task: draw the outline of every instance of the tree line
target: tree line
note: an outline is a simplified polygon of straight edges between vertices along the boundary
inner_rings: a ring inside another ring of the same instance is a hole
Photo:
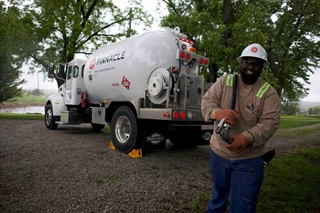
[[[310,115],[320,115],[320,106],[315,106],[317,107],[313,107],[309,108],[308,113]]]
[[[298,102],[283,102],[282,105],[282,110],[281,114],[286,115],[320,115],[320,106],[311,107],[306,111],[301,109]]]
[[[181,31],[193,40],[199,54],[205,54],[210,59],[209,71],[205,70],[200,71],[205,75],[208,82],[213,82],[224,73],[233,73],[238,71],[239,65],[235,60],[244,48],[251,43],[259,43],[266,48],[270,64],[262,75],[277,91],[284,103],[296,102],[307,95],[308,89],[304,88],[304,83],[309,83],[310,74],[319,66],[320,46],[319,36],[320,24],[320,1],[316,0],[186,0],[158,0],[158,11],[160,2],[166,5],[167,15],[160,17],[162,27],[180,27]],[[0,19],[1,28],[0,39],[0,103],[13,98],[21,93],[20,85],[25,82],[19,80],[22,64],[27,62],[30,68],[30,72],[40,68],[45,72],[50,64],[72,61],[76,54],[91,54],[97,47],[137,34],[137,25],[143,26],[146,31],[151,25],[154,18],[152,14],[148,14],[139,0],[129,0],[126,6],[117,5],[117,1],[107,0],[63,0],[59,1],[49,0],[33,0],[32,4],[23,4],[21,0],[11,0],[7,3],[0,1],[1,14]],[[64,79],[65,75],[61,70],[57,76]],[[64,81],[58,80],[58,86]]]

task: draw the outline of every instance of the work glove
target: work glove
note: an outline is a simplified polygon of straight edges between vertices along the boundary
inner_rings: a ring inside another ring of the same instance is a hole
[[[242,134],[238,134],[230,137],[233,138],[233,142],[230,144],[226,145],[226,148],[229,149],[231,154],[238,154],[244,150],[250,143],[247,137],[246,137]]]
[[[216,111],[215,111],[214,115],[214,119],[218,121],[223,120],[221,119],[225,118],[225,122],[231,125],[234,124],[239,117],[239,115],[236,111],[229,109],[220,109]]]

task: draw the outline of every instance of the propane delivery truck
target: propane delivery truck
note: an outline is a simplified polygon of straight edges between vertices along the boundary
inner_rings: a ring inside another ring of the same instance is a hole
[[[197,54],[192,42],[177,28],[173,29],[167,28],[148,32],[107,45],[95,51],[87,60],[76,58],[70,62],[63,65],[66,78],[57,93],[48,97],[45,107],[45,126],[49,129],[54,130],[60,125],[68,124],[69,125],[87,123],[91,123],[92,128],[96,130],[102,130],[106,124],[110,126],[111,142],[116,150],[126,153],[146,147],[150,144],[154,146],[165,146],[167,138],[174,146],[195,146],[199,144],[208,144],[212,133],[213,126],[205,122],[201,112],[201,100],[206,90],[203,76],[198,74],[200,67],[206,68],[208,64],[208,58]],[[50,65],[48,77],[54,78],[58,69]]]

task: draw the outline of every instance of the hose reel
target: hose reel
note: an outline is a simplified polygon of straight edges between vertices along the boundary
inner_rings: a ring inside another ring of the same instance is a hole
[[[167,99],[169,94],[169,92],[172,86],[172,84],[170,80],[170,74],[168,70],[164,68],[156,68],[150,75],[148,79],[147,86],[147,93],[148,97],[153,104],[160,104],[164,103]]]

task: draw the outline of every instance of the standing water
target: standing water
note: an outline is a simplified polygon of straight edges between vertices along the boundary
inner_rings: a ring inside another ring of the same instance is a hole
[[[44,114],[44,106],[29,106],[25,107],[21,107],[11,108],[1,109],[0,112],[14,113],[23,114],[29,114],[27,113],[35,114],[33,113],[40,114]]]

